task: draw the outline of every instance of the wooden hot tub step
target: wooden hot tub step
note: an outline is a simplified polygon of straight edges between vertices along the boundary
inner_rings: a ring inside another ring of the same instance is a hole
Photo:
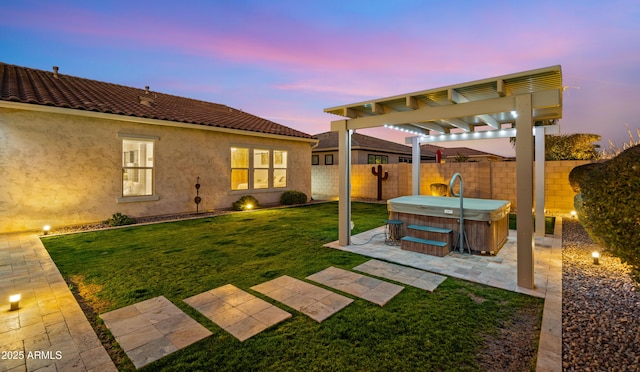
[[[433,227],[429,226],[419,225],[412,224],[414,225],[410,225],[406,228],[417,230],[429,232],[440,233],[444,234],[451,233],[453,229],[443,228]]]
[[[449,253],[449,243],[446,242],[423,239],[411,236],[406,236],[401,239],[401,249],[410,251],[443,257]]]

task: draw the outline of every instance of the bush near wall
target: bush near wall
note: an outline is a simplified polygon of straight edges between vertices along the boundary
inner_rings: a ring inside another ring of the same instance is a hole
[[[569,176],[569,182],[574,192],[579,193],[581,192],[581,185],[585,178],[589,173],[592,170],[600,165],[602,163],[590,163],[578,166],[577,166],[570,171]]]
[[[635,278],[640,280],[640,145],[628,149],[616,157],[591,169],[580,184],[582,195],[581,221],[592,237],[614,255],[633,266]]]
[[[307,195],[302,192],[294,190],[290,190],[283,192],[280,198],[280,205],[288,205],[303,204],[307,202]]]

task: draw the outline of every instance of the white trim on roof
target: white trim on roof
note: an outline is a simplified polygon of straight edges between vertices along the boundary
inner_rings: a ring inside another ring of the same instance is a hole
[[[313,144],[317,143],[318,139],[280,135],[243,130],[209,126],[204,124],[194,124],[131,116],[82,110],[71,108],[64,108],[27,103],[0,100],[0,108],[5,108],[30,111],[77,116],[136,123],[163,126],[175,127],[226,133],[241,135],[248,135],[263,138],[267,138],[305,142]]]

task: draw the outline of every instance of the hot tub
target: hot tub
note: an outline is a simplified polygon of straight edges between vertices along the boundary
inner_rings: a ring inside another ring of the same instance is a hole
[[[506,242],[508,237],[508,214],[510,210],[510,202],[503,200],[480,199],[474,198],[463,198],[464,222],[466,232],[472,253],[496,254]],[[449,229],[453,230],[452,237],[457,237],[459,228],[459,214],[460,200],[456,197],[440,197],[416,195],[395,198],[387,201],[389,218],[402,221],[405,228],[405,234],[411,235],[411,231],[407,227],[411,225],[415,225]],[[449,242],[451,247],[454,242]]]

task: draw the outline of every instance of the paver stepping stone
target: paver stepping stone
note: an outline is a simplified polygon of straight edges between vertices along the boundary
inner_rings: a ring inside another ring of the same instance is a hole
[[[107,327],[136,367],[139,368],[204,338],[211,335],[210,331],[195,321],[164,297],[160,296],[132,305],[99,315]]]
[[[354,300],[328,290],[285,275],[267,282],[251,287],[251,289],[264,294],[280,302],[305,314],[320,323],[349,304]]]
[[[383,306],[402,290],[404,287],[377,279],[334,267],[330,267],[322,271],[307,277],[308,279],[353,295],[374,303]]]
[[[183,300],[239,340],[243,341],[261,332],[267,328],[291,317],[291,314],[230,284],[190,297]]]
[[[365,273],[392,280],[425,290],[432,291],[436,289],[447,277],[436,274],[404,266],[372,259],[354,268],[354,270],[360,271]]]

